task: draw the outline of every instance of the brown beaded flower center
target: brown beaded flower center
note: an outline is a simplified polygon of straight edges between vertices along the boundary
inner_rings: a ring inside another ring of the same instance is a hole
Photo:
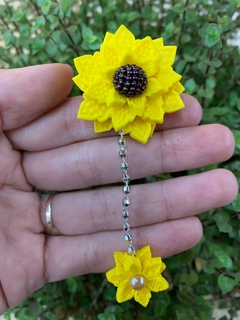
[[[145,72],[139,67],[135,65],[130,65],[128,64],[119,68],[118,68],[113,77],[113,81],[114,87],[121,95],[125,95],[127,97],[132,97],[140,94],[146,89],[147,83],[147,77],[146,72]]]

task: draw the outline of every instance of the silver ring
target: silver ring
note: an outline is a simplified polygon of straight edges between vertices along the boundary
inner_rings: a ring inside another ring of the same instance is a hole
[[[48,228],[49,233],[47,234],[54,235],[60,235],[60,233],[56,228],[54,225],[52,218],[52,201],[55,194],[51,194],[48,198],[46,202],[46,210],[45,215],[46,217],[46,221]]]

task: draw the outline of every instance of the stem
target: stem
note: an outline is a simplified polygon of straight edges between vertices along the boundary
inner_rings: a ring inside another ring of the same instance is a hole
[[[141,8],[143,7],[142,1],[141,0],[137,0],[136,3],[137,5],[137,9],[140,15],[139,22],[139,26],[140,34],[141,38],[143,34],[143,23],[142,12]]]
[[[92,308],[96,305],[99,298],[103,291],[105,286],[106,286],[107,282],[107,281],[104,277],[104,279],[101,284],[99,288],[97,296],[95,298],[90,305],[90,308]]]
[[[157,26],[158,33],[161,34],[163,29],[163,25],[164,13],[164,1],[162,0],[160,3],[160,13],[161,17],[158,21]]]
[[[34,310],[34,311],[38,317],[40,317],[41,320],[49,320],[49,318],[47,318],[44,314],[40,312],[34,303],[34,300],[30,297],[27,298],[27,299],[32,310]]]
[[[106,33],[108,28],[107,27],[107,23],[106,16],[104,15],[102,16],[103,22],[103,29],[104,33]],[[104,4],[102,0],[98,0],[99,2],[99,4],[102,10],[103,13],[104,11]]]
[[[73,50],[78,56],[80,55],[71,36],[69,32],[66,28],[62,20],[60,18],[59,21],[65,31],[67,35],[70,40],[70,42],[73,44],[70,46]]]
[[[207,67],[204,77],[204,85],[203,89],[206,90],[206,82],[208,77],[208,73],[210,68],[210,65],[207,65]],[[213,57],[213,50],[210,50],[209,53],[209,61],[211,61]],[[203,97],[201,103],[201,104],[204,109],[205,97]]]
[[[181,25],[180,36],[178,40],[178,44],[177,46],[181,45],[182,36],[184,31],[185,25],[186,19],[185,21],[186,17],[186,13],[188,5],[189,0],[186,0],[185,7],[185,9],[183,13],[182,23]]]

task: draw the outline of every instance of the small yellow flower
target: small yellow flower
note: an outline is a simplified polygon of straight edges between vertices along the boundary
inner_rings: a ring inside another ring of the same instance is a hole
[[[145,307],[147,306],[151,297],[151,291],[156,292],[162,291],[167,289],[169,285],[165,278],[161,274],[166,267],[159,256],[152,259],[150,246],[145,246],[136,252],[136,256],[132,256],[125,252],[115,252],[114,256],[116,267],[106,272],[107,280],[112,283],[118,288],[116,298],[119,303],[129,300],[134,297],[134,299]]]
[[[121,130],[125,133],[129,133],[132,138],[137,140],[142,143],[146,143],[149,137],[151,137],[157,124],[163,123],[165,113],[171,113],[182,109],[184,105],[179,95],[184,89],[180,82],[181,76],[172,70],[172,66],[176,52],[176,46],[164,46],[162,38],[152,40],[149,36],[143,39],[135,39],[134,35],[123,25],[118,28],[115,34],[107,33],[99,51],[94,53],[94,55],[86,55],[73,59],[78,73],[79,74],[72,79],[78,87],[84,92],[83,96],[84,100],[81,104],[77,118],[94,121],[94,128],[95,132],[103,132],[113,129],[116,131]]]

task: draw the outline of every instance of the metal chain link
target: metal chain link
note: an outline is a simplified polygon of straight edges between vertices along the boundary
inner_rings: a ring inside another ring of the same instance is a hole
[[[122,212],[122,216],[124,220],[123,229],[126,233],[124,237],[124,239],[128,244],[128,250],[127,250],[129,254],[134,256],[136,254],[136,250],[132,244],[132,237],[130,233],[130,224],[128,223],[129,215],[130,200],[129,197],[131,190],[130,186],[129,188],[130,177],[128,173],[128,163],[126,162],[127,158],[126,142],[123,131],[120,130],[118,133],[119,133],[120,137],[118,141],[120,148],[119,155],[122,159],[121,168],[123,172],[122,180],[125,184],[123,188],[122,189],[123,193],[125,196],[122,202],[124,209]]]

